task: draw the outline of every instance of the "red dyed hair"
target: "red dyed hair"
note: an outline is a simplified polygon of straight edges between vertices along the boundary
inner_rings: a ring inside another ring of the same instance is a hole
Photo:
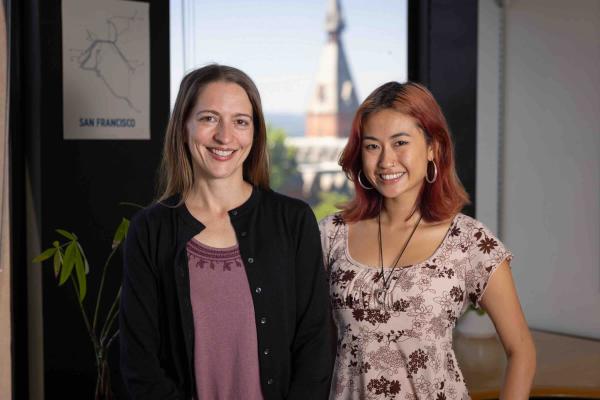
[[[428,144],[432,145],[438,172],[436,182],[429,184],[425,180],[415,207],[426,221],[441,221],[456,215],[470,200],[456,173],[453,152],[453,145],[448,125],[439,105],[429,90],[420,84],[409,82],[402,84],[395,82],[388,82],[371,93],[359,107],[354,117],[350,135],[339,162],[347,177],[355,183],[355,197],[343,207],[342,216],[348,223],[376,217],[380,209],[381,195],[375,190],[366,190],[358,184],[357,177],[362,167],[362,138],[364,125],[372,114],[385,109],[392,109],[414,118],[423,132]]]

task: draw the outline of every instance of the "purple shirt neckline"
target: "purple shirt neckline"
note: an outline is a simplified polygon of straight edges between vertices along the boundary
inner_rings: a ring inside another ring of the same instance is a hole
[[[194,361],[197,392],[196,399],[217,399],[240,398],[251,400],[263,400],[260,381],[257,338],[253,302],[245,269],[237,245],[226,248],[213,248],[193,239],[187,243],[188,263],[190,278],[190,295],[194,320],[195,341],[194,352]]]

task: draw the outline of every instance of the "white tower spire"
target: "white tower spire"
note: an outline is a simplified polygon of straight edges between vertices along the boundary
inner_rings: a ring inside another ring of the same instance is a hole
[[[329,0],[327,16],[326,17],[326,30],[329,35],[329,40],[336,40],[337,38],[344,28],[344,22],[341,11],[340,5],[338,0]],[[333,37],[331,36],[336,35]]]
[[[343,137],[348,136],[353,115],[358,106],[357,97],[341,40],[341,34],[345,25],[339,0],[328,0],[328,9],[325,24],[327,35],[327,40],[322,50],[316,82],[316,87],[307,111],[306,126],[306,136],[330,136]]]

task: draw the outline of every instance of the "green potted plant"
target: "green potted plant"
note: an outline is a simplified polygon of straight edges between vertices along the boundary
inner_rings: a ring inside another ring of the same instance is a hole
[[[99,312],[102,298],[107,271],[112,258],[117,252],[126,237],[129,226],[128,218],[123,218],[115,231],[110,251],[103,267],[96,298],[90,298],[87,294],[88,283],[87,276],[90,269],[88,260],[76,234],[63,229],[55,229],[61,239],[53,242],[51,247],[46,249],[32,260],[34,264],[52,260],[53,270],[58,286],[69,285],[74,289],[75,299],[78,303],[82,319],[94,350],[97,370],[97,376],[95,392],[95,400],[112,399],[109,364],[107,359],[108,351],[119,333],[117,321],[121,291],[120,287],[116,294],[110,298],[110,307],[106,315],[101,316]],[[93,305],[93,313],[90,313],[90,305]]]

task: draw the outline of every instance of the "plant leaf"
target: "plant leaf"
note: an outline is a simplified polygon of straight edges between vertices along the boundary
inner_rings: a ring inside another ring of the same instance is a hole
[[[53,256],[57,249],[53,247],[54,248],[51,248],[47,249],[37,256],[31,261],[34,263],[39,263],[44,261],[48,259]]]
[[[75,269],[78,282],[79,290],[79,302],[81,303],[85,297],[87,290],[87,283],[86,279],[85,268],[82,255],[80,251],[78,246],[75,250]]]
[[[76,236],[73,234],[65,230],[61,229],[56,229],[56,232],[69,239],[70,240],[76,240]]]
[[[129,206],[137,208],[142,209],[145,207],[136,203],[130,202],[120,202],[119,205],[125,206]]]
[[[59,285],[63,285],[67,281],[71,274],[75,263],[77,246],[75,241],[71,241],[66,249],[65,254],[63,261],[63,266],[60,274]]]
[[[53,245],[55,248],[59,248],[60,247],[60,243],[57,241],[55,241],[54,240]]]
[[[89,264],[86,256],[82,247],[78,241],[77,244],[77,245],[82,256],[85,268],[85,273],[86,275],[89,274]]]
[[[54,272],[55,278],[58,278],[59,273],[61,264],[62,264],[63,260],[62,250],[58,249],[59,250],[55,252],[53,261],[54,267]]]
[[[121,243],[125,238],[127,234],[129,226],[130,221],[126,218],[122,218],[122,220],[117,229],[114,235],[113,241],[112,244],[112,249],[114,249],[120,245]]]

